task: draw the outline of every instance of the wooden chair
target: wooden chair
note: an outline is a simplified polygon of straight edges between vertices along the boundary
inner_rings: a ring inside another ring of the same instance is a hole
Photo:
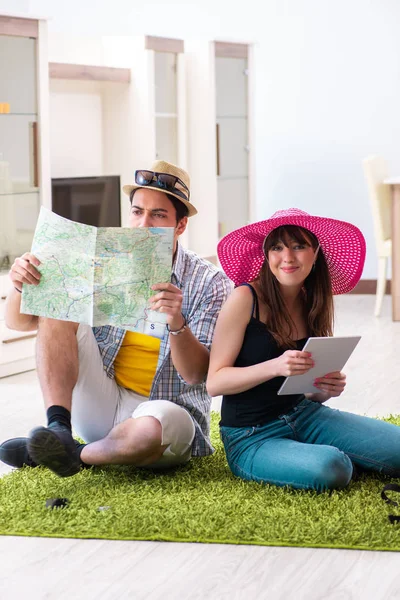
[[[378,258],[378,272],[375,309],[375,316],[380,316],[386,285],[388,260],[391,255],[392,248],[391,231],[391,198],[390,187],[382,182],[387,178],[387,165],[385,160],[379,156],[369,156],[363,160],[364,173],[367,182],[373,218],[376,247]]]

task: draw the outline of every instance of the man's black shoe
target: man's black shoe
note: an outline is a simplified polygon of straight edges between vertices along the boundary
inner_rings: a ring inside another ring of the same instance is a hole
[[[61,477],[66,477],[71,476],[79,472],[81,467],[81,463],[76,444],[71,433],[67,428],[55,426],[49,427],[37,427],[31,431],[27,444],[28,452],[35,463],[45,466]]]
[[[12,438],[0,444],[0,460],[6,464],[13,467],[20,468],[24,466],[35,467],[39,465],[30,457],[27,447],[28,438],[24,437],[19,437],[15,438]]]
[[[29,454],[27,446],[28,438],[26,437],[18,437],[16,438],[12,438],[3,442],[0,446],[0,461],[1,461],[10,466],[17,468],[21,468],[25,466],[33,468],[39,466],[31,457]],[[79,440],[74,440],[75,445],[79,456],[85,444],[78,441]],[[92,467],[81,461],[81,468],[89,468]]]

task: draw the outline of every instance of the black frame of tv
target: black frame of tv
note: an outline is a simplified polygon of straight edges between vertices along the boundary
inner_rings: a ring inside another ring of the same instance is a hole
[[[99,227],[121,227],[121,198],[120,175],[108,175],[108,176],[51,178],[52,195],[52,210],[59,215],[78,222]]]

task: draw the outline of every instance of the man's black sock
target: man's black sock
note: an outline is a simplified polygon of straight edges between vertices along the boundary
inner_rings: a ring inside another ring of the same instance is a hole
[[[61,406],[55,405],[48,408],[46,413],[48,421],[48,427],[58,427],[60,426],[67,429],[72,435],[71,419],[71,415],[69,410]],[[89,465],[83,462],[81,458],[81,453],[83,449],[87,444],[85,443],[81,443],[76,440],[74,440],[78,456],[81,462],[83,468],[89,468],[93,465]]]
[[[71,414],[69,410],[62,406],[55,405],[48,408],[46,413],[48,421],[48,427],[54,427],[58,425],[63,427],[67,429],[72,433],[71,420]]]
[[[86,443],[80,443],[78,440],[74,439],[78,455],[79,458],[81,463],[81,467],[85,469],[87,468],[91,468],[93,465],[86,463],[82,460],[81,455],[83,448],[88,444]]]
[[[83,448],[88,444],[84,443],[80,443],[78,440],[74,439],[78,455],[81,462],[83,468],[88,468],[92,466],[93,465],[89,465],[82,460],[81,455]]]

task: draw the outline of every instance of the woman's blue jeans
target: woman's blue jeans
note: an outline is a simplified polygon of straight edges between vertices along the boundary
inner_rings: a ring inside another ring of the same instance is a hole
[[[378,420],[329,408],[319,403],[304,399],[295,408],[264,425],[237,428],[221,426],[220,430],[229,466],[233,474],[243,479],[281,486],[322,491],[347,487],[352,477],[354,464],[360,469],[400,477],[400,427]]]

